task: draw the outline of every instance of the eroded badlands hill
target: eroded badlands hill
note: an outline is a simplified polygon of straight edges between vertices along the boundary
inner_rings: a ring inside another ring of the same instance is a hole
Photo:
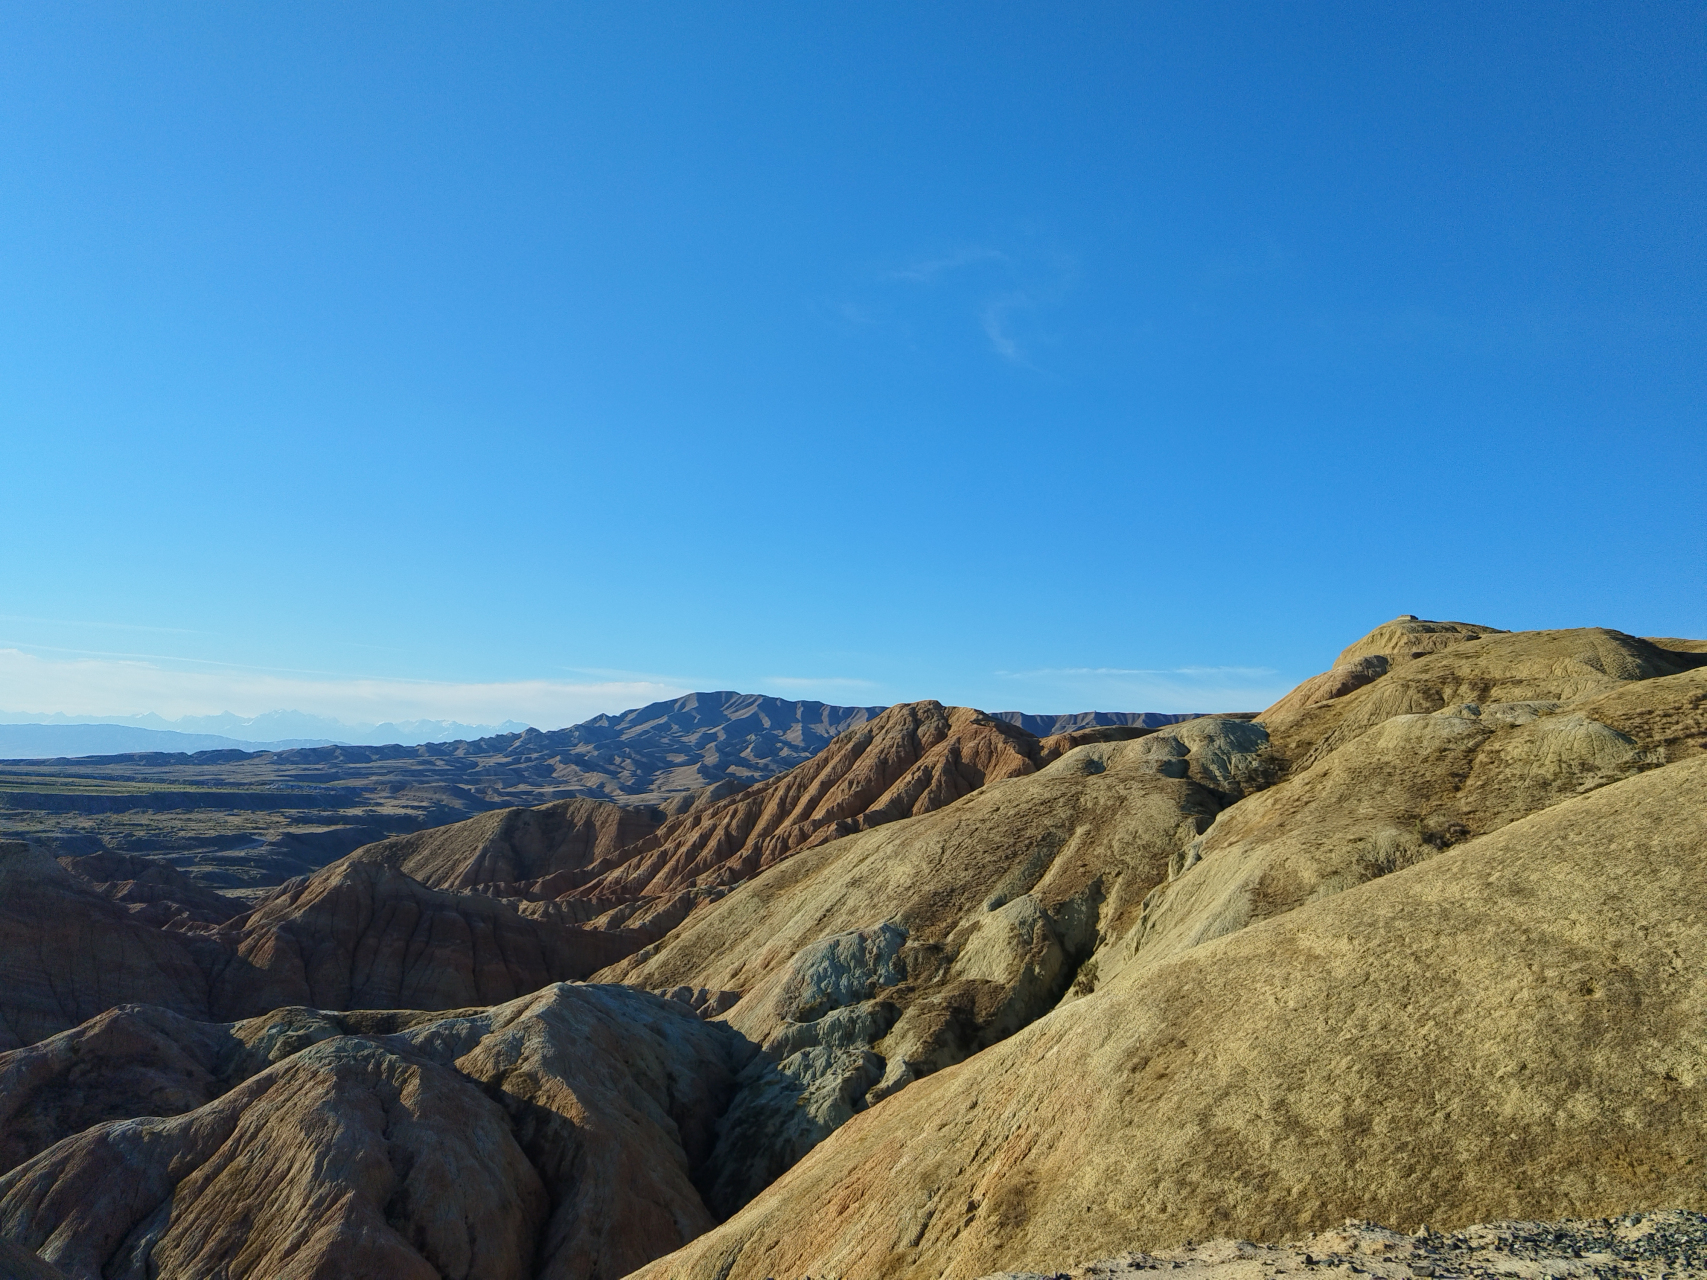
[[[338,1008],[449,1008],[508,1000],[552,982],[582,978],[662,937],[694,909],[798,849],[945,806],[992,779],[1031,771],[1079,737],[1143,735],[1144,727],[1103,727],[1045,740],[975,711],[930,702],[898,706],[836,738],[826,751],[769,783],[720,799],[714,790],[681,797],[674,816],[592,800],[565,800],[529,809],[509,809],[365,847],[320,872],[288,881],[247,911],[154,860],[110,853],[56,859],[20,841],[0,849],[0,1030],[0,1047],[30,1043],[127,1001],[156,1004],[193,1018],[242,1019],[288,1003]]]
[[[371,1275],[977,1277],[1225,1236],[1289,1239],[1353,1218],[1451,1227],[1503,1218],[1594,1217],[1656,1207],[1707,1209],[1707,645],[1592,629],[1529,633],[1401,617],[1260,716],[1210,716],[1164,727],[1100,726],[1041,741],[1003,719],[926,703],[892,710],[771,783],[676,814],[630,840],[601,808],[536,810],[372,847],[223,922],[127,865],[56,863],[20,847],[0,863],[6,1017],[17,1047],[0,1061],[0,1237],[74,1276],[330,1275],[352,1257]],[[551,947],[572,936],[619,947],[593,984],[550,986]],[[448,1012],[337,1012],[373,1002],[494,1005]],[[158,1008],[103,1012],[141,982]],[[78,968],[81,949],[115,938],[111,964]]]
[[[464,1277],[468,1280],[616,1276],[712,1225],[692,1181],[710,1151],[713,1125],[751,1048],[671,1002],[622,988],[561,985],[497,1008],[442,1014],[329,1014],[298,1008],[232,1026],[196,1023],[148,1008],[124,1008],[31,1048],[0,1056],[1,1155],[12,1168],[0,1178],[0,1234],[71,1276]]]
[[[1246,792],[1196,832],[1182,827],[1136,914],[1114,892],[1075,936],[1096,976],[1023,1031],[858,1113],[731,1221],[650,1270],[648,1275],[975,1275],[1223,1234],[1279,1239],[1350,1216],[1403,1221],[1595,1214],[1657,1204],[1704,1208],[1707,971],[1688,958],[1707,941],[1707,674],[1698,655],[1599,630],[1510,635],[1459,625],[1444,648],[1396,663],[1371,681],[1283,705],[1271,724],[1220,724],[1263,741],[1166,745],[1174,730],[1129,743],[1080,747],[1037,775],[986,789],[962,807],[1008,810],[1070,770],[1128,820],[1168,773],[1243,781]],[[727,1018],[779,1053],[801,1034],[781,994],[823,968],[820,955],[775,926],[833,901],[876,912],[857,853],[863,840],[912,844],[911,831],[959,817],[957,809],[820,850],[816,878],[799,862],[759,877],[710,909],[645,963],[684,982],[750,983]],[[970,969],[1019,983],[1050,970],[1050,951],[1075,935],[1051,883],[1072,865],[1053,857],[1025,899],[999,893],[900,981],[874,981],[860,996],[918,1008],[918,974],[947,990]],[[1081,859],[1115,887],[1113,852],[1132,843],[1066,811]],[[937,878],[912,875],[881,898],[887,927],[905,929]],[[890,1074],[915,1051],[916,1036],[888,1034],[869,1043]],[[980,822],[995,847],[1024,848],[1020,833]],[[1059,802],[1040,807],[1037,834],[1064,812]],[[1409,643],[1415,620],[1400,620],[1387,643]],[[717,917],[745,911],[752,920],[718,931]],[[1004,912],[1043,926],[999,927]],[[953,844],[960,866],[977,836]],[[1207,738],[1215,720],[1182,727]],[[1003,938],[1000,964],[983,947]]]

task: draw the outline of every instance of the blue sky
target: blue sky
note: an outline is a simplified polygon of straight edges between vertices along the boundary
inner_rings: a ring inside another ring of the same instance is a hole
[[[0,710],[182,715],[292,707],[345,718],[569,721],[689,688],[727,687],[859,704],[920,697],[1034,711],[1256,707],[1401,611],[1515,628],[1603,624],[1643,634],[1707,634],[1703,303],[1707,5],[1559,4],[771,4],[6,6],[0,30]]]

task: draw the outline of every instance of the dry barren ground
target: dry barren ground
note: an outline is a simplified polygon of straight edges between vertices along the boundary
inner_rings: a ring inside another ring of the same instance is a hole
[[[1428,1277],[1434,1280],[1510,1277],[1526,1280],[1582,1277],[1597,1280],[1664,1280],[1707,1275],[1707,1215],[1676,1211],[1631,1214],[1620,1218],[1547,1222],[1500,1221],[1445,1235],[1423,1227],[1407,1235],[1369,1223],[1349,1221],[1341,1228],[1280,1246],[1222,1239],[1155,1254],[1131,1253],[1055,1273],[1001,1272],[984,1280],[1110,1280],[1154,1272],[1178,1273],[1174,1280],[1263,1280],[1282,1275],[1339,1280],[1362,1276],[1388,1280]]]

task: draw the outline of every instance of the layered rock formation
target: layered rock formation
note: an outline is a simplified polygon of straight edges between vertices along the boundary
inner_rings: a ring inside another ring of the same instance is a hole
[[[840,736],[813,760],[761,785],[672,819],[646,840],[591,869],[584,883],[564,887],[572,896],[617,901],[672,894],[687,889],[728,888],[797,851],[904,818],[938,810],[990,782],[1035,771],[1039,742],[1029,733],[970,708],[950,708],[928,701],[894,706],[874,720]],[[548,890],[564,882],[562,878],[540,886]]]
[[[1595,1216],[1660,1205],[1707,1209],[1707,979],[1696,960],[1707,941],[1707,644],[1589,629],[1526,633],[1405,617],[1383,626],[1263,714],[1080,728],[1040,741],[1006,720],[926,702],[892,709],[784,776],[676,814],[632,815],[580,802],[500,815],[363,850],[226,922],[200,918],[177,885],[126,864],[59,862],[23,845],[0,851],[0,957],[19,980],[0,993],[13,1045],[0,1062],[0,1238],[70,1275],[533,1275],[974,1277],[1213,1237],[1292,1238],[1351,1217],[1456,1226],[1503,1216]],[[277,1005],[415,1006],[415,1012],[325,1012]],[[135,987],[164,1007],[104,1012]],[[601,964],[593,986],[549,986]]]
[[[1337,697],[1263,713],[1276,767],[1285,769],[1283,782],[1231,810],[1181,855],[1182,867],[1201,867],[1158,891],[1132,944],[1156,958],[1417,862],[1559,801],[1707,749],[1707,721],[1701,713],[1707,678],[1699,656],[1675,653],[1622,633],[1593,629],[1506,635],[1481,630],[1485,638],[1434,630],[1438,652],[1416,655],[1382,678]]]
[[[0,1049],[25,1045],[81,1023],[122,1002],[143,1001],[191,1016],[207,1016],[209,980],[222,954],[216,943],[149,924],[41,851],[22,841],[0,841]]]
[[[1053,1007],[1076,980],[1094,980],[1082,967],[1102,941],[1136,921],[1144,896],[1167,876],[1170,858],[1226,805],[1264,777],[1262,730],[1241,720],[1204,717],[1131,741],[1083,746],[1041,771],[994,782],[939,811],[797,853],[696,914],[661,943],[597,976],[649,987],[690,986],[742,993],[726,1018],[777,1063],[776,1098],[726,1121],[713,1208],[733,1209],[856,1111],[1007,1036]]]
[[[384,865],[350,860],[282,890],[261,907],[213,936],[234,954],[211,985],[210,1008],[216,1017],[244,1017],[292,1003],[338,1009],[387,1008],[444,1009],[503,1002],[557,981],[579,979],[634,950],[642,940],[619,932],[588,930],[523,916],[506,903],[479,895],[446,893],[430,889]]]
[[[1707,757],[1676,763],[1563,802],[1427,862],[1120,975],[958,1067],[923,1080],[849,1122],[734,1218],[642,1276],[973,1276],[1221,1235],[1278,1240],[1349,1217],[1452,1225],[1495,1217],[1600,1216],[1640,1204],[1707,1208],[1699,1167],[1707,1157],[1707,975],[1694,960],[1707,945],[1707,832],[1701,821]]]
[[[1056,715],[1003,711],[990,713],[995,718],[1005,720],[1040,738],[1046,738],[1067,733],[1078,733],[1105,727],[1156,729],[1192,718],[1192,714],[1178,714],[1147,712],[1120,713],[1094,712],[1069,713]]]
[[[503,1002],[558,981],[580,979],[641,947],[648,937],[617,930],[586,930],[554,920],[526,917],[509,904],[486,896],[435,891],[379,862],[347,862],[286,887],[260,908],[215,926],[174,911],[159,924],[53,859],[23,842],[2,842],[0,854],[0,1048],[29,1044],[125,1003],[149,1003],[191,1018],[219,1020],[252,1016],[280,1006],[306,1004],[341,1009],[406,1007],[433,1010]]]
[[[0,1235],[72,1277],[328,1276],[509,1278],[618,1276],[712,1225],[692,1181],[710,1150],[711,1128],[749,1051],[735,1036],[670,1002],[621,988],[554,986],[509,1005],[437,1019],[413,1015],[329,1015],[299,1008],[236,1026],[192,1025],[148,1009],[125,1010],[33,1048],[0,1055],[0,1079],[7,1083],[9,1157],[18,1157],[16,1112],[32,1117],[34,1145],[63,1127],[68,1134],[0,1176]],[[114,1111],[151,1116],[76,1126]]]
[[[498,810],[465,821],[367,845],[354,855],[360,860],[388,866],[429,887],[451,891],[488,888],[581,871],[654,833],[666,817],[659,808],[630,807],[576,798],[535,807]]]
[[[124,905],[135,920],[158,926],[193,923],[219,925],[242,913],[243,903],[203,887],[168,864],[143,856],[104,851],[88,855],[59,857],[59,864],[85,885],[112,901]]]

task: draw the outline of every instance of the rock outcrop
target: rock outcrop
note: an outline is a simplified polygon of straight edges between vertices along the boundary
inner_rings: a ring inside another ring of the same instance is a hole
[[[1276,754],[1293,771],[1307,768],[1364,731],[1397,715],[1428,713],[1465,704],[1570,702],[1608,692],[1626,682],[1651,679],[1699,668],[1704,656],[1665,648],[1623,633],[1597,628],[1508,634],[1467,625],[1400,620],[1381,628],[1345,651],[1354,663],[1378,659],[1391,664],[1365,681],[1332,696],[1297,697],[1313,683],[1309,681],[1258,717],[1271,733]],[[1407,633],[1417,627],[1442,628],[1415,636]],[[1418,645],[1401,661],[1404,644]]]
[[[146,856],[105,851],[90,854],[58,857],[61,866],[100,895],[127,908],[132,917],[143,923],[160,926],[198,924],[219,925],[242,913],[245,904],[202,886],[167,863]]]
[[[751,1067],[744,1105],[725,1121],[711,1206],[720,1213],[739,1205],[854,1113],[1018,1030],[1056,1005],[1075,983],[1087,990],[1095,980],[1085,963],[1101,943],[1136,922],[1143,898],[1167,876],[1170,859],[1228,803],[1265,778],[1262,729],[1238,719],[1201,718],[1132,740],[1083,745],[1042,770],[993,782],[944,809],[795,853],[691,917],[664,941],[597,975],[653,988],[679,985],[743,993],[725,1019],[764,1048],[765,1058]]]
[[[641,947],[650,936],[617,930],[590,930],[521,914],[509,903],[480,895],[434,891],[378,862],[346,862],[286,887],[258,909],[216,926],[172,917],[162,927],[137,910],[23,842],[3,842],[0,853],[0,1047],[13,1048],[62,1032],[123,1003],[149,1003],[190,1018],[220,1020],[248,1017],[291,1004],[344,1009],[405,1007],[431,1010],[500,1003],[559,981],[580,979]]]
[[[580,979],[635,950],[645,940],[617,931],[589,930],[521,915],[507,903],[477,894],[454,894],[433,890],[382,863],[348,860],[286,887],[255,910],[213,935],[233,956],[213,982],[209,1005],[216,1016],[237,1019],[294,1003],[336,1009],[448,1009],[505,1002],[554,982]]]
[[[1457,637],[1445,648],[1450,632],[1425,632],[1443,645],[1357,690],[1298,712],[1267,712],[1260,723],[1272,733],[1269,755],[1277,771],[1296,759],[1281,783],[1233,807],[1182,853],[1178,870],[1146,905],[1145,922],[1131,944],[1157,958],[1418,862],[1563,800],[1707,749],[1707,671],[1698,656],[1674,654],[1619,632],[1586,630]]]
[[[70,1126],[103,1109],[148,1108],[68,1135],[0,1176],[0,1236],[71,1277],[256,1277],[335,1275],[490,1278],[619,1276],[712,1225],[693,1181],[711,1148],[711,1129],[751,1048],[675,1003],[625,989],[559,985],[501,1007],[433,1019],[414,1014],[336,1015],[292,1009],[238,1026],[188,1026],[151,1010],[127,1010],[47,1044],[0,1056],[0,1081],[19,1082],[33,1113],[57,1098],[51,1113]],[[165,1094],[159,1081],[181,1070],[187,1083]],[[127,1054],[117,1042],[138,1036]]]
[[[670,820],[649,837],[579,877],[558,876],[538,888],[602,902],[666,896],[693,889],[728,888],[800,850],[910,816],[932,812],[993,781],[1035,771],[1039,741],[1024,730],[969,708],[950,708],[928,701],[894,706],[875,719],[839,736],[820,755],[780,776],[724,800]]]
[[[207,1017],[209,977],[222,958],[222,949],[212,941],[161,928],[136,917],[127,905],[111,900],[45,853],[22,841],[0,841],[0,1050],[28,1044],[78,1024],[122,1002],[145,1001],[191,1017]]]
[[[1285,1239],[1350,1218],[1456,1225],[1502,1217],[1597,1217],[1636,1204],[1707,1208],[1699,1167],[1707,1156],[1707,974],[1695,960],[1707,946],[1707,757],[1669,764],[1564,801],[1427,861],[1118,976],[957,1067],[923,1080],[850,1120],[732,1220],[640,1273],[645,1277],[972,1276],[1217,1236]]]

